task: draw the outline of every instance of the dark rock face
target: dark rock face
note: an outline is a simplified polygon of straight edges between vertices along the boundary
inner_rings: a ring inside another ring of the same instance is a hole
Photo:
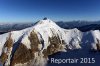
[[[54,37],[49,37],[49,39],[50,45],[47,47],[48,48],[43,50],[44,57],[48,57],[48,55],[50,55],[60,51],[63,47],[62,44],[63,46],[63,40],[62,42],[59,38],[59,36],[52,36]]]
[[[28,48],[23,44],[20,44],[19,48],[17,49],[15,53],[12,61],[11,62],[11,66],[15,66],[13,65],[20,63],[25,64],[23,63],[28,62],[35,57],[33,56],[35,55],[33,55],[31,50],[30,49],[26,49]]]
[[[100,44],[96,44],[97,50],[98,51],[100,52]]]
[[[100,42],[97,38],[97,45],[96,43],[97,51],[100,51]]]
[[[21,64],[28,63],[26,65],[28,66],[30,64],[31,60],[33,60],[35,56],[34,56],[36,52],[39,52],[38,48],[38,44],[40,44],[40,42],[39,42],[37,34],[33,31],[30,33],[29,39],[31,43],[31,49],[28,49],[25,45],[21,43],[19,47],[18,48],[15,53],[12,61],[11,62],[11,66],[15,66],[13,65],[18,64],[23,63]]]
[[[33,30],[30,35],[29,39],[31,43],[31,49],[33,53],[39,51],[38,46],[40,43],[40,42],[37,35]]]

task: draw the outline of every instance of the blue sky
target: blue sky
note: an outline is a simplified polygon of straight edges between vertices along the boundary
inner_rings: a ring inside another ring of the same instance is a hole
[[[47,17],[55,21],[67,21],[78,20],[82,20],[95,21],[100,20],[100,0],[0,0],[0,21],[1,23],[8,22],[32,22],[42,19],[43,17]]]

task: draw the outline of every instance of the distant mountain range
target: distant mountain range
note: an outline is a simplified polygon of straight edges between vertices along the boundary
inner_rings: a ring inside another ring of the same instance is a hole
[[[100,25],[100,21],[91,21],[93,22],[89,21],[91,22],[87,21],[77,21],[65,22],[61,21],[59,22],[55,22],[61,27],[67,29],[71,29],[76,28],[83,32],[89,31],[92,30],[96,30],[100,29],[99,27]]]
[[[71,29],[76,28],[83,32],[89,31],[92,30],[96,30],[100,29],[99,25],[100,27],[100,21],[91,21],[93,22],[89,21],[91,22],[87,21],[73,21],[67,22],[59,21],[57,22],[56,23],[56,24],[65,29]],[[31,23],[33,22],[29,23],[20,23],[16,24],[18,23],[14,24],[0,24],[0,34],[6,33],[6,32],[19,30],[24,29],[28,27],[34,26],[35,23]]]
[[[0,24],[0,34],[7,33],[7,32],[19,30],[24,29],[28,27],[30,27],[34,25],[34,23],[19,23],[21,24],[17,23],[19,24]]]

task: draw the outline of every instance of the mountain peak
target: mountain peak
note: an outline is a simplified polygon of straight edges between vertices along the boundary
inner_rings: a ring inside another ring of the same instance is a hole
[[[51,24],[55,24],[55,22],[54,22],[50,19],[49,19],[46,17],[44,18],[36,23],[38,24],[36,25],[44,25]]]
[[[49,18],[45,17],[44,16],[43,20],[47,20]]]

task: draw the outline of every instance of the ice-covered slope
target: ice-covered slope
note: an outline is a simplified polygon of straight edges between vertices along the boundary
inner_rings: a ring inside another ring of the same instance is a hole
[[[50,55],[57,52],[61,51],[65,51],[66,48],[66,50],[69,49],[77,49],[81,48],[80,44],[82,36],[82,33],[77,29],[76,28],[74,29],[69,30],[61,28],[57,25],[52,20],[48,19],[42,19],[44,20],[40,20],[36,25],[29,28],[24,29],[19,31],[14,31],[4,34],[0,35],[0,52],[1,60],[2,64],[9,66],[9,65],[13,66],[22,65],[27,66],[31,65],[38,66],[42,66],[40,65],[44,66],[44,65],[46,62],[48,58],[48,55]]]

